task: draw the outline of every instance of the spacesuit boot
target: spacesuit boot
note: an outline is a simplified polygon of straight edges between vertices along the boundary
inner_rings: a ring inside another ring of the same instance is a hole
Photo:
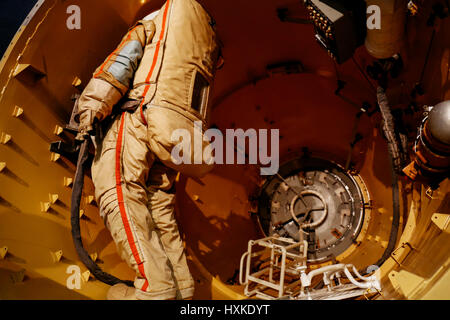
[[[111,287],[108,291],[107,296],[107,300],[137,300],[136,295],[136,290],[134,287],[130,287],[122,283],[120,283]]]

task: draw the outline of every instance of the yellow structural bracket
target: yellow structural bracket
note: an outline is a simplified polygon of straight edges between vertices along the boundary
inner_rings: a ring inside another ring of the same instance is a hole
[[[98,256],[99,255],[95,252],[91,254],[90,253],[90,258],[93,259],[91,260],[95,262],[97,260]]]
[[[78,87],[82,84],[82,80],[78,77],[75,77],[72,82],[72,86],[77,87]]]
[[[51,252],[51,253],[53,260],[55,263],[60,261],[63,255],[63,251],[61,250],[57,250],[59,251]]]
[[[89,270],[87,270],[81,274],[81,276],[84,282],[88,282],[91,277],[91,274]]]
[[[95,199],[96,198],[92,195],[89,195],[85,197],[85,203],[88,204],[93,204]]]
[[[56,125],[54,129],[53,133],[58,136],[62,133],[64,129],[60,125]]]
[[[12,115],[14,117],[18,118],[23,114],[24,110],[20,107],[16,105],[14,108]]]
[[[0,143],[5,144],[6,144],[11,140],[12,136],[4,132],[1,132],[0,137]]]
[[[408,242],[404,242],[394,250],[391,255],[391,257],[400,267],[402,264],[402,263],[411,252],[413,248]]]
[[[3,259],[4,259],[7,254],[8,251],[8,247],[6,246],[4,246],[0,248],[0,258]]]
[[[58,194],[49,194],[49,200],[51,204],[55,204],[58,200],[59,198]]]
[[[432,221],[438,228],[447,233],[450,233],[450,215],[448,214],[438,213],[434,213],[431,219]]]
[[[405,270],[398,271],[400,272],[395,271],[391,271],[388,276],[392,284],[395,289],[400,291],[406,298],[410,299],[424,286],[425,279],[417,275],[412,273]]]
[[[51,206],[51,203],[49,202],[40,202],[40,206],[41,212],[48,212]]]
[[[69,177],[64,177],[63,181],[63,185],[66,187],[70,187],[71,186],[73,182],[73,178]]]
[[[61,157],[60,154],[52,152],[50,158],[51,161],[54,162],[58,161],[60,158]]]

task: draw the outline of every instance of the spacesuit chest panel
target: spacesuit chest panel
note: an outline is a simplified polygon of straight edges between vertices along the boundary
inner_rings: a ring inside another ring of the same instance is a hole
[[[169,0],[164,5],[156,16],[153,21],[156,29],[154,35],[144,48],[144,53],[140,62],[139,66],[136,71],[133,83],[133,89],[129,92],[128,96],[133,99],[141,100],[143,98],[148,101],[152,99],[156,90],[156,79],[160,69],[163,58],[165,45],[165,41],[167,34],[168,26],[168,22],[170,18],[171,9],[173,0]]]
[[[130,93],[130,97],[136,99],[144,99],[144,104],[150,103],[161,106],[179,107],[191,113],[199,118],[204,119],[207,113],[208,98],[213,80],[219,49],[215,31],[212,26],[212,19],[199,3],[193,0],[169,0],[160,11],[154,21],[156,29],[152,42],[147,45],[139,67],[135,76],[133,89]]]

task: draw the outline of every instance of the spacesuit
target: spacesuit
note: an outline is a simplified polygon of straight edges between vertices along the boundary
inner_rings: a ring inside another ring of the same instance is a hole
[[[213,168],[211,159],[205,159],[199,164],[175,164],[170,154],[178,142],[171,139],[172,132],[177,129],[186,129],[193,137],[195,129],[204,132],[208,124],[208,100],[220,53],[219,41],[216,36],[214,22],[202,6],[194,0],[168,0],[161,9],[150,17],[140,21],[124,36],[120,44],[97,69],[78,101],[80,129],[77,139],[85,139],[97,120],[104,132],[96,134],[96,153],[92,168],[92,178],[95,188],[95,193],[100,212],[121,256],[136,272],[133,289],[121,284],[113,286],[108,293],[108,299],[158,299],[191,298],[194,291],[194,283],[188,268],[184,249],[174,215],[175,196],[173,185],[177,172],[191,176],[201,177]],[[204,127],[194,126],[194,121],[200,121]],[[207,147],[209,141],[203,141],[203,148]]]

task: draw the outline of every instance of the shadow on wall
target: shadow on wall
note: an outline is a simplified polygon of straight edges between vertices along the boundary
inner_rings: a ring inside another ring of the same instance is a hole
[[[231,278],[239,267],[239,263],[242,253],[246,251],[249,240],[261,237],[255,224],[249,212],[242,212],[247,205],[240,203],[247,200],[237,195],[233,197],[233,201],[239,202],[235,204],[233,202],[225,203],[216,213],[214,210],[217,200],[230,195],[220,195],[230,189],[217,184],[213,191],[209,191],[208,198],[208,205],[200,208],[201,202],[191,200],[186,191],[187,178],[182,178],[177,185],[177,215],[180,231],[185,239],[188,247],[190,247],[203,265],[207,266],[208,271],[214,276],[218,275],[224,283]],[[215,175],[210,180],[215,179],[215,176],[236,181],[236,177],[232,178],[231,176],[238,174],[243,178],[240,170],[231,171],[224,167],[217,167],[210,175]]]

